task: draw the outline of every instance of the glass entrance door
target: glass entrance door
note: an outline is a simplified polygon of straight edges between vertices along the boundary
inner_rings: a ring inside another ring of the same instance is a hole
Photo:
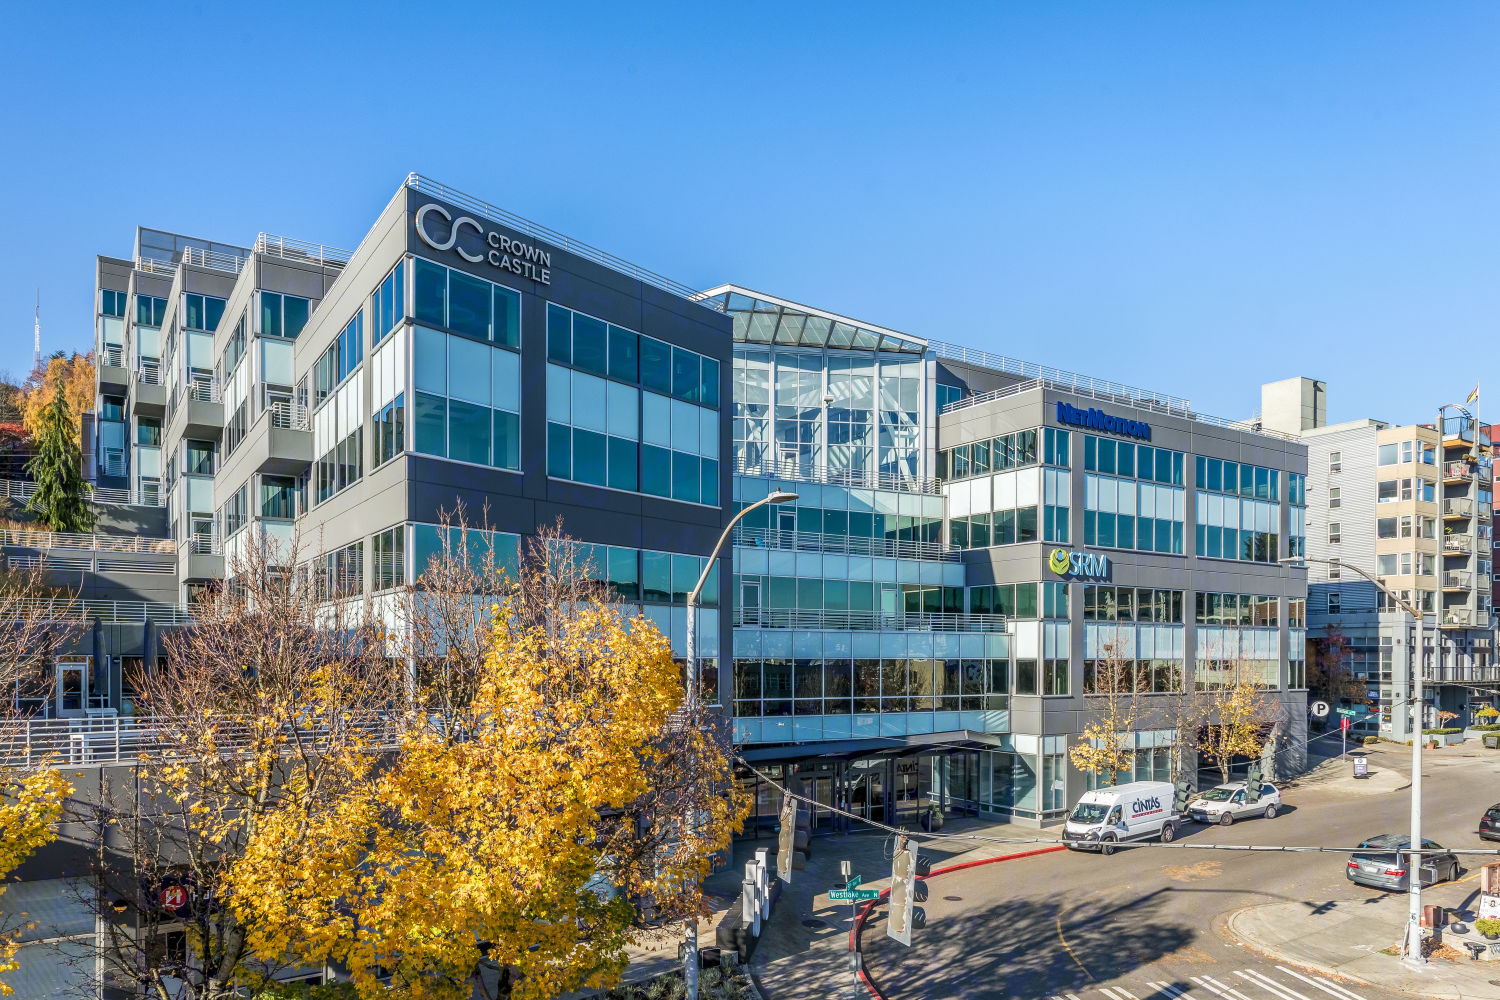
[[[59,661],[57,665],[57,680],[56,703],[58,715],[64,717],[73,717],[85,715],[88,675],[88,661],[73,661]]]
[[[869,767],[861,767],[859,762],[852,764],[850,770],[850,796],[849,811],[864,818],[885,822],[884,760],[872,761]]]
[[[760,580],[742,580],[741,584],[740,605],[740,624],[758,624],[760,620]]]

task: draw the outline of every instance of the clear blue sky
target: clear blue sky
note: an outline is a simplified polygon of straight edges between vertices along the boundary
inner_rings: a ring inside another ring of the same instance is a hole
[[[1500,5],[1455,3],[1036,4],[922,7],[875,4],[640,5],[539,3],[413,4],[8,4],[0,86],[7,224],[0,256],[0,370],[29,367],[33,289],[41,286],[45,349],[89,345],[94,254],[127,255],[136,223],[244,244],[260,230],[353,248],[407,172],[414,169],[697,287],[731,280],[872,322],[1191,397],[1201,410],[1235,418],[1256,409],[1260,381],[1304,374],[1329,380],[1332,419],[1419,420],[1485,378],[1490,416],[1500,417],[1500,378],[1493,378],[1500,216]]]

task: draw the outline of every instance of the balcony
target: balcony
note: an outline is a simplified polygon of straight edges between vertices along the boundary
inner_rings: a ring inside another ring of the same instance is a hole
[[[124,368],[124,351],[122,346],[117,344],[106,344],[103,349],[97,371],[100,383],[114,386],[125,387],[128,383],[128,373]]]
[[[738,627],[807,630],[866,631],[985,632],[1006,632],[1006,618],[1002,615],[975,615],[929,612],[889,612],[812,609],[742,608],[734,613],[734,625]]]
[[[1443,500],[1443,519],[1466,519],[1472,516],[1474,507],[1473,501],[1467,498],[1451,498]]]
[[[1466,556],[1472,554],[1473,547],[1471,538],[1467,535],[1452,535],[1444,538],[1443,549],[1445,556],[1455,556],[1459,555]]]
[[[1473,575],[1466,571],[1456,571],[1454,572],[1445,572],[1442,577],[1442,589],[1446,592],[1470,592],[1473,588]]]
[[[941,543],[883,538],[856,537],[834,534],[739,527],[733,532],[733,545],[773,550],[821,552],[862,556],[938,560],[956,562],[960,560],[960,551]]]
[[[1442,481],[1446,484],[1458,484],[1471,482],[1475,474],[1475,468],[1472,464],[1465,462],[1448,462],[1444,468]]]
[[[1474,622],[1474,615],[1471,610],[1464,608],[1455,608],[1444,611],[1439,623],[1440,627],[1454,628],[1459,627],[1471,627]]]

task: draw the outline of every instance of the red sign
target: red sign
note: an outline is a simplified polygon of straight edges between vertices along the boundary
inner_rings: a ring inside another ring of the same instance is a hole
[[[159,900],[162,907],[168,910],[178,910],[188,906],[188,893],[185,887],[178,885],[172,885],[161,888],[159,895]]]
[[[1351,719],[1347,716],[1343,716],[1341,719],[1341,729],[1345,731],[1349,730]]]

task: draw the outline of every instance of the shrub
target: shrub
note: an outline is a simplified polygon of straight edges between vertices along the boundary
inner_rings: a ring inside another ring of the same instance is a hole
[[[1491,937],[1500,936],[1500,919],[1487,918],[1476,920],[1474,926],[1476,931],[1487,937]]]
[[[1471,729],[1477,731],[1489,732],[1494,731],[1500,731],[1500,724],[1482,724],[1469,727]]]
[[[1368,735],[1363,738],[1363,744],[1367,746],[1373,745],[1384,741],[1381,737],[1374,735]]]
[[[1464,730],[1457,728],[1433,728],[1431,729],[1423,729],[1423,735],[1450,735],[1462,733]]]

